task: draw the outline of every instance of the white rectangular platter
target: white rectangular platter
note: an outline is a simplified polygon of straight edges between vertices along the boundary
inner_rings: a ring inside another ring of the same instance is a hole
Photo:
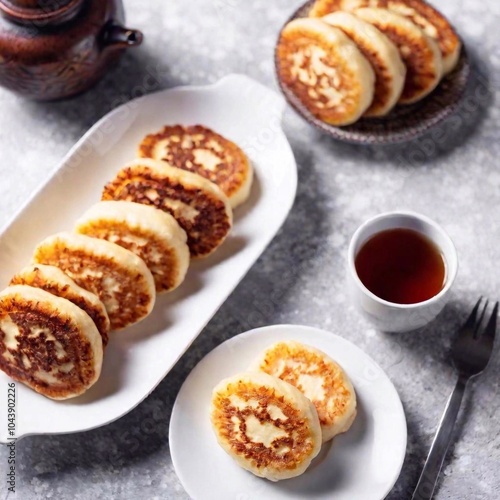
[[[283,223],[294,201],[297,183],[297,170],[292,151],[280,125],[285,104],[282,97],[244,75],[229,75],[213,85],[202,87],[180,87],[141,97],[118,108],[99,121],[75,146],[47,182],[28,202],[0,234],[0,287],[5,287],[14,273],[29,263],[34,247],[45,237],[62,230],[72,230],[74,222],[90,206],[99,201],[103,187],[125,163],[135,158],[137,145],[146,134],[153,132],[168,124],[203,124],[215,130],[241,146],[249,156],[255,168],[256,176],[250,198],[246,204],[236,209],[234,229],[220,249],[207,259],[193,262],[184,283],[175,293],[159,296],[153,312],[146,320],[124,331],[113,333],[105,353],[103,369],[100,379],[86,394],[73,400],[57,403],[17,383],[16,438],[32,434],[70,433],[95,428],[117,419],[139,404],[160,382],[183,354],[261,254]],[[0,372],[0,413],[7,415],[7,386],[10,379]],[[7,442],[8,437],[6,424],[0,431],[0,442]]]

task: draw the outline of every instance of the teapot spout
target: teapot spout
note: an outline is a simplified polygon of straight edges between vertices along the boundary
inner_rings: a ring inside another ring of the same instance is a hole
[[[141,31],[127,28],[119,24],[112,22],[105,26],[102,35],[102,43],[105,48],[126,48],[140,45],[143,40],[143,35]]]

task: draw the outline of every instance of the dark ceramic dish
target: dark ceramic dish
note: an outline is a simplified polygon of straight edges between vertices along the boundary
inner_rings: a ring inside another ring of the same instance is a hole
[[[285,97],[291,106],[307,121],[332,137],[349,143],[369,145],[398,143],[408,141],[417,138],[448,117],[456,111],[465,92],[470,74],[470,66],[466,51],[462,48],[457,67],[443,79],[435,90],[421,101],[412,105],[396,106],[385,118],[362,118],[352,125],[341,127],[330,125],[313,116],[311,112],[304,106],[291,90],[280,81],[277,56],[275,60],[279,85]],[[284,25],[297,18],[306,17],[315,0],[310,0],[297,10]]]

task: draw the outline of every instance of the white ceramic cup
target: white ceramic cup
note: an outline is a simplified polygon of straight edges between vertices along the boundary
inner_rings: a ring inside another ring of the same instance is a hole
[[[452,241],[445,231],[437,224],[426,216],[412,212],[403,211],[385,213],[371,218],[358,228],[351,240],[348,251],[348,269],[347,276],[349,293],[355,307],[380,330],[391,332],[400,332],[418,329],[433,320],[441,311],[448,300],[451,287],[455,279],[458,268],[458,261],[456,249]],[[357,274],[355,266],[355,259],[360,249],[369,238],[382,231],[397,228],[411,229],[421,233],[429,238],[441,251],[444,257],[445,265],[445,283],[442,289],[438,294],[427,300],[412,304],[400,304],[387,301],[378,297],[365,287]]]

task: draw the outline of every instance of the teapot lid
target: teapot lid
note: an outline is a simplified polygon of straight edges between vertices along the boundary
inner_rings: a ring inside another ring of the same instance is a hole
[[[84,0],[0,0],[0,12],[10,19],[23,24],[30,24],[36,27],[41,27],[55,24],[59,24],[68,20],[75,16],[78,12]]]

